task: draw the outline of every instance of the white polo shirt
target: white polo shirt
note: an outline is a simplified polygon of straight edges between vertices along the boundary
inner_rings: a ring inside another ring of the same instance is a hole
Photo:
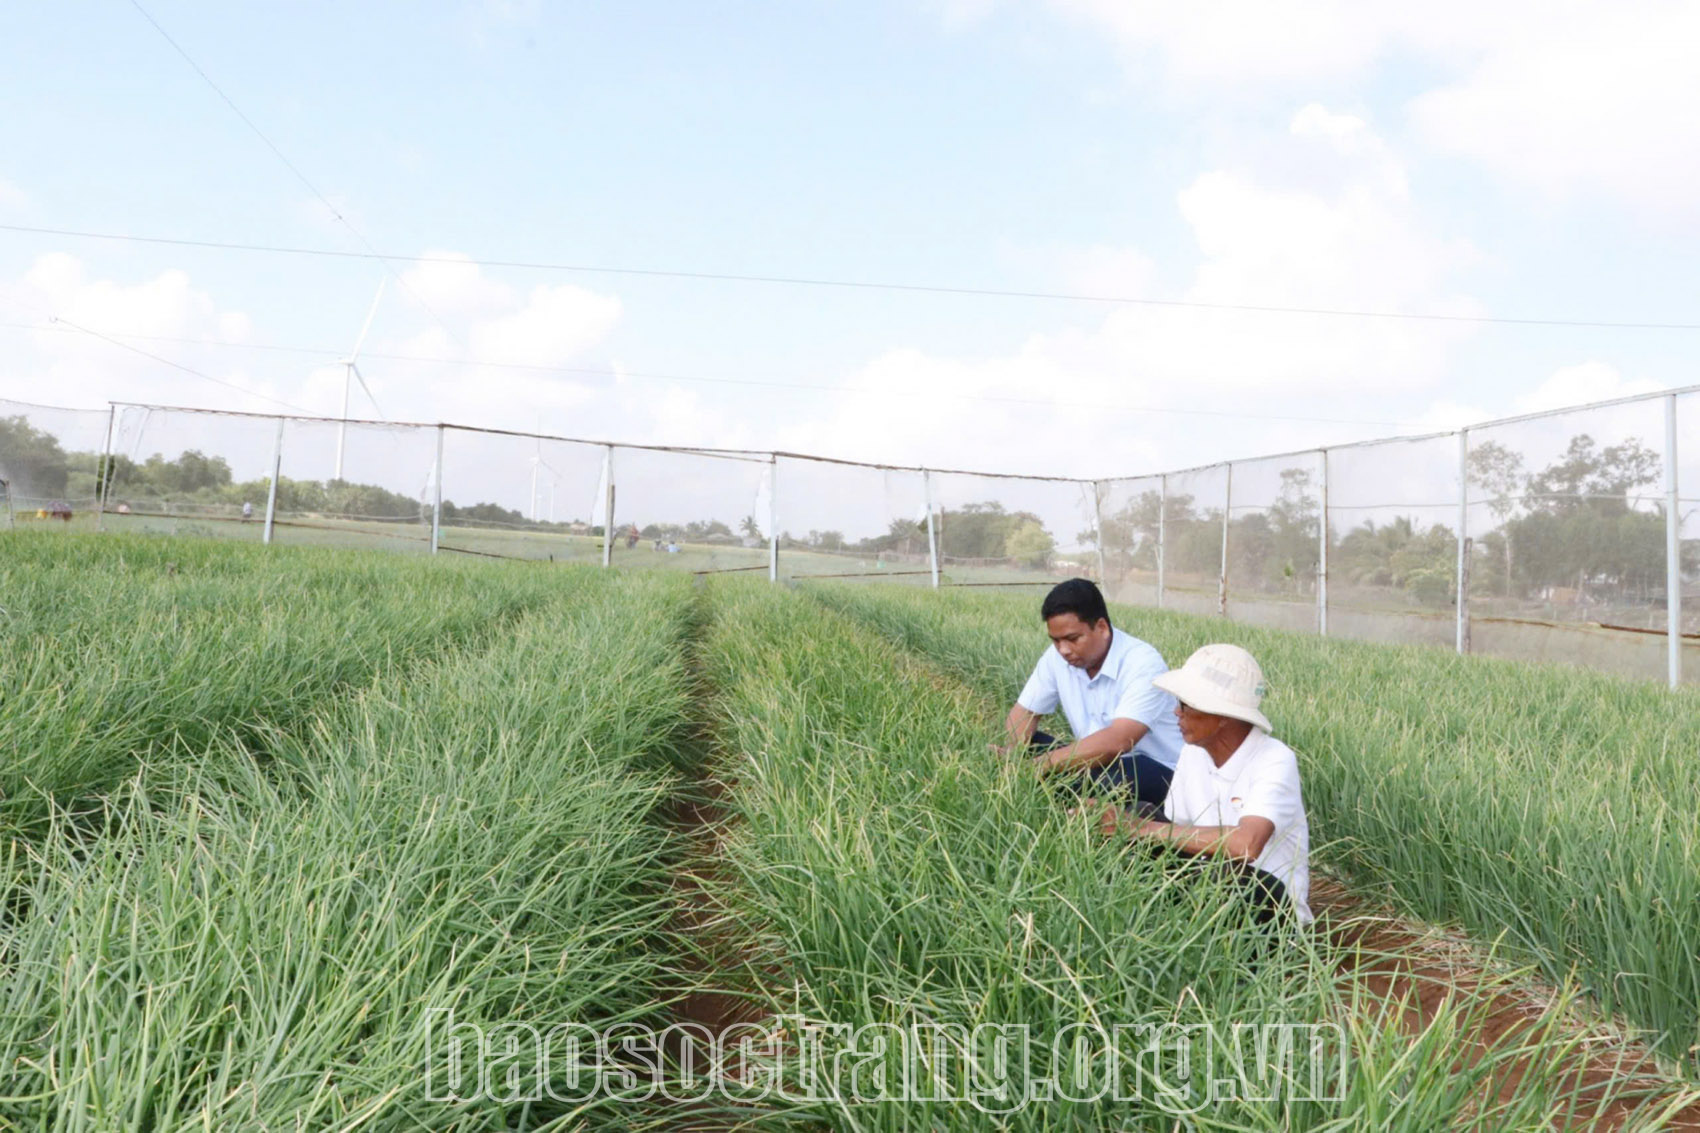
[[[1303,803],[1296,755],[1288,746],[1255,728],[1224,765],[1218,768],[1204,748],[1184,745],[1164,805],[1165,818],[1177,824],[1234,828],[1247,814],[1267,818],[1276,828],[1253,865],[1282,881],[1302,924],[1314,919],[1308,904],[1308,822]]]
[[[1061,707],[1076,740],[1108,727],[1114,719],[1128,719],[1145,725],[1148,730],[1133,749],[1166,767],[1175,768],[1183,744],[1175,714],[1176,698],[1150,684],[1153,678],[1169,671],[1157,649],[1123,631],[1112,628],[1112,639],[1106,659],[1096,676],[1088,678],[1085,670],[1068,664],[1053,645],[1047,648],[1018,698],[1018,704],[1039,716],[1047,715]]]

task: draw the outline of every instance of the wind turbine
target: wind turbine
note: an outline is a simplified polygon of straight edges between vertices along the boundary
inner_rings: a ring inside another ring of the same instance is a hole
[[[541,453],[541,438],[536,439],[536,453],[529,460],[531,467],[531,500],[530,519],[534,523],[539,521],[538,480],[540,470],[546,469],[551,473],[550,488],[550,518],[553,522],[553,510],[554,488],[559,478],[559,472],[543,460]]]
[[[357,381],[381,418],[382,412],[357,366],[357,357],[372,324],[387,280],[381,280],[372,304],[350,356],[342,362],[345,367],[345,385],[341,421],[339,425],[334,479],[339,481],[343,478],[344,450],[352,384]]]

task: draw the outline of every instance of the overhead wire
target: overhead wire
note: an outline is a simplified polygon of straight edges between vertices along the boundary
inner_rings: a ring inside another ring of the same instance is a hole
[[[364,357],[414,364],[456,366],[631,379],[741,386],[815,393],[889,397],[888,391],[841,385],[826,385],[774,380],[713,377],[639,371],[607,367],[570,366],[508,362],[470,358],[443,358],[372,351],[365,351]],[[1111,411],[1321,424],[1362,425],[1405,429],[1430,427],[1430,423],[1306,416],[1179,407],[1146,406],[981,394],[939,393],[910,396],[932,396],[950,400],[1091,409]],[[340,353],[330,348],[258,343],[240,343],[221,340],[175,336],[124,335],[138,340],[333,357]],[[35,325],[0,323],[0,329],[53,330]]]
[[[459,338],[430,305],[407,282],[392,260],[379,252],[365,235],[282,151],[143,6],[139,0],[131,0],[132,5],[184,61],[290,172],[367,250],[366,257],[377,260],[413,300],[453,340],[459,343]]]
[[[201,380],[235,390],[247,396],[303,413],[313,412],[304,407],[245,387],[124,342],[116,338],[63,317],[34,303],[9,295],[0,294],[0,298],[4,298],[14,303],[32,308],[44,314],[52,325],[45,327],[35,326],[27,329],[46,330],[58,330],[62,333],[76,332],[96,339],[123,350],[133,353]]]
[[[447,255],[393,256],[369,248],[366,252],[259,243],[151,236],[3,223],[0,230],[21,233],[240,252],[314,257],[392,261],[570,273],[594,274],[998,298],[1027,299],[1211,311],[1514,326],[1626,330],[1700,331],[1700,322],[1622,321],[1564,318],[1527,318],[1451,313],[1395,311],[1307,306],[1218,302],[1126,296],[794,276],[644,268]]]

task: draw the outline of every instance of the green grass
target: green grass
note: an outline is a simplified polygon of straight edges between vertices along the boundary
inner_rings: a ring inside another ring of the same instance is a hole
[[[1431,650],[1325,640],[1173,613],[1113,606],[1112,619],[1160,649],[1173,666],[1206,641],[1235,641],[1257,655],[1273,690],[1265,706],[1279,736],[1299,751],[1317,858],[1425,921],[1460,925],[1484,941],[1502,937],[1556,982],[1576,975],[1600,1005],[1639,1026],[1658,1051],[1696,1071],[1700,1018],[1700,696],[1584,672],[1456,656]],[[1035,596],[918,594],[823,586],[810,591],[1001,701],[1012,700],[1045,645]]]
[[[485,637],[550,592],[550,577],[522,568],[476,569],[375,555],[298,551],[199,542],[14,533],[0,537],[0,618],[7,644],[0,661],[0,835],[34,836],[53,806],[80,807],[128,777],[141,760],[156,761],[169,753],[193,759],[224,735],[256,742],[261,732],[290,727],[330,694]]]
[[[678,580],[635,580],[563,571],[555,598],[525,616],[489,650],[425,665],[407,684],[378,686],[323,708],[269,760],[257,761],[228,739],[217,743],[225,774],[213,781],[182,765],[165,800],[137,788],[116,798],[105,834],[48,839],[21,864],[30,914],[0,932],[0,1116],[9,1127],[45,1130],[538,1128],[547,1108],[489,1101],[432,1102],[424,1079],[450,1018],[456,1024],[551,1024],[652,1018],[674,977],[666,947],[668,835],[653,813],[670,785],[669,754],[685,721],[680,649],[689,592]],[[520,1057],[509,1097],[529,1094],[536,1070]]]
[[[1479,988],[1463,987],[1430,1025],[1407,1031],[1398,1010],[1340,972],[1347,957],[1321,936],[1294,931],[1266,953],[1231,901],[1209,886],[1178,887],[1151,861],[1100,841],[1023,771],[988,753],[993,721],[982,698],[893,653],[891,645],[800,596],[728,584],[704,646],[704,669],[715,687],[720,769],[735,818],[723,848],[733,881],[721,899],[750,942],[748,962],[768,1009],[841,1024],[1026,1024],[1041,1047],[1075,1024],[1203,1024],[1226,1034],[1232,1022],[1340,1023],[1352,1036],[1344,1095],[1337,1103],[1228,1101],[1186,1116],[1187,1128],[1332,1129],[1546,1128],[1576,1099],[1560,1072],[1576,1049],[1549,1015],[1544,1028],[1464,1058],[1458,1037],[1479,1030],[1487,1002]],[[1172,1128],[1178,1117],[1147,1089],[1141,1102],[1033,1104],[1000,1118],[961,1104],[821,1104],[808,1112],[842,1129]],[[1223,1058],[1209,1070],[1230,1079],[1234,1068]],[[1523,1077],[1507,1085],[1505,1070],[1519,1061]],[[857,590],[858,599],[878,605],[888,596]],[[1043,1060],[1022,1067],[1037,1077]]]
[[[1464,987],[1420,1028],[1354,976],[1338,945],[1305,933],[1267,954],[1218,891],[1173,885],[1155,864],[1099,842],[1042,787],[986,751],[1000,712],[1042,646],[1030,591],[1016,596],[821,585],[803,594],[734,577],[695,589],[677,574],[366,555],[185,540],[21,534],[0,540],[0,618],[14,647],[1,661],[0,739],[7,743],[8,901],[0,941],[0,1128],[55,1130],[234,1128],[674,1128],[683,1117],[658,1101],[572,1113],[560,1106],[430,1100],[423,1089],[433,1008],[478,1025],[670,1021],[675,998],[702,983],[752,994],[759,1009],[840,1024],[1026,1024],[1041,1043],[1071,1024],[1338,1022],[1350,1039],[1342,1099],[1225,1102],[1181,1117],[1158,1103],[1037,1103],[1000,1117],[960,1104],[787,1105],[751,1099],[720,1114],[764,1127],[845,1128],[1535,1129],[1597,1105],[1565,1078],[1581,1041],[1554,1010],[1530,1031],[1475,1049],[1493,988]],[[1514,712],[1517,696],[1560,676],[1500,665],[1465,687],[1431,654],[1314,642],[1172,615],[1139,625],[1172,658],[1225,629],[1260,653],[1278,690],[1268,706],[1305,761],[1313,824],[1340,864],[1417,908],[1473,884],[1480,916],[1535,893],[1526,918],[1549,917],[1526,845],[1576,871],[1547,810],[1494,798],[1494,769],[1515,758],[1560,769],[1551,795],[1575,806],[1589,752],[1617,743],[1635,761],[1596,789],[1667,796],[1688,782],[1691,722],[1666,722],[1667,762],[1622,738],[1664,694],[1607,681],[1534,723]],[[1680,974],[1699,934],[1671,907],[1639,923],[1626,910],[1691,850],[1665,801],[1608,844],[1609,810],[1580,834],[1599,858],[1579,889],[1630,935],[1620,953]],[[691,774],[705,727],[733,821],[703,860],[690,861],[666,805]],[[683,918],[669,875],[687,863],[725,919]],[[1632,938],[1664,916],[1688,936]],[[1493,817],[1492,832],[1434,816]],[[1220,1045],[1208,1070],[1235,1076]],[[511,1093],[531,1092],[523,1058]],[[1452,861],[1460,879],[1418,868]],[[1382,828],[1405,831],[1390,852]]]

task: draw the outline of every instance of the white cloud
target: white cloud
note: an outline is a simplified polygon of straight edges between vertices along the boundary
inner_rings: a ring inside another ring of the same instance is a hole
[[[466,254],[429,248],[400,275],[402,286],[392,298],[404,306],[410,303],[424,303],[437,315],[444,318],[483,317],[516,305],[516,292],[508,285],[487,275]]]
[[[1194,0],[1178,4],[1165,0],[1052,0],[1057,7],[1109,32],[1132,69],[1144,71],[1155,55],[1171,80],[1181,85],[1228,82],[1249,85],[1335,77],[1357,73],[1377,57],[1388,34],[1386,16],[1373,5],[1346,0],[1318,0],[1278,4],[1248,0]]]
[[[424,328],[404,338],[375,345],[369,349],[435,360],[426,364],[375,361],[363,370],[384,373],[383,383],[399,404],[417,406],[417,412],[435,419],[506,428],[535,428],[596,399],[592,384],[546,369],[583,361],[586,352],[604,343],[623,315],[620,299],[571,285],[541,285],[524,294],[456,253],[432,252],[402,273],[405,284],[389,318]],[[467,366],[456,360],[470,357],[486,365]]]
[[[1643,378],[1625,378],[1615,367],[1600,361],[1593,360],[1558,369],[1534,390],[1516,399],[1516,410],[1520,413],[1531,413],[1656,392],[1665,388],[1661,383]]]
[[[988,16],[1000,0],[923,0],[924,7],[935,14],[948,29],[958,29],[974,25]]]
[[[1173,90],[1219,98],[1255,95],[1272,87],[1315,88],[1323,84],[1360,78],[1389,57],[1404,56],[1461,66],[1494,46],[1527,38],[1532,27],[1593,10],[1609,12],[1612,8],[1585,0],[1502,0],[1488,5],[1470,0],[1434,0],[1419,6],[1392,0],[1196,0],[1184,4],[1161,0],[1048,0],[1051,6],[1108,33],[1132,71],[1143,76],[1155,70]]]
[[[1433,402],[1418,420],[1422,424],[1435,430],[1450,430],[1482,424],[1500,418],[1562,409],[1662,391],[1666,387],[1651,379],[1626,377],[1615,367],[1598,359],[1558,368],[1532,389],[1513,398],[1510,404],[1493,409],[1481,405],[1444,398]]]
[[[1412,118],[1426,139],[1437,148],[1477,160],[1502,177],[1555,200],[1579,194],[1601,194],[1665,213],[1697,214],[1693,187],[1700,178],[1700,70],[1694,63],[1693,45],[1700,42],[1700,6],[1690,3],[1641,2],[1562,10],[1532,23],[1518,36],[1495,44],[1464,79],[1423,94],[1412,103]]]
[[[1013,356],[977,360],[936,358],[912,350],[890,351],[854,377],[857,395],[841,398],[827,424],[800,429],[794,445],[849,455],[850,444],[892,462],[947,461],[965,466],[1077,475],[1174,467],[1339,439],[1395,432],[1391,425],[1344,427],[1144,414],[1120,407],[1151,406],[1349,420],[1384,417],[1387,393],[1428,389],[1446,372],[1452,348],[1474,332],[1469,324],[1128,304],[1097,321],[1034,336]],[[1280,154],[1296,176],[1223,169],[1204,173],[1178,194],[1177,205],[1197,244],[1199,259],[1189,287],[1162,297],[1188,302],[1449,314],[1476,314],[1480,305],[1450,287],[1455,272],[1478,258],[1469,244],[1432,234],[1413,211],[1402,165],[1365,121],[1310,105],[1294,116]],[[1083,259],[1150,281],[1141,256],[1095,249]],[[946,394],[1019,400],[960,400]]]
[[[468,339],[473,356],[498,362],[533,365],[554,365],[573,359],[588,348],[604,340],[621,317],[622,305],[616,297],[599,295],[573,285],[535,287],[520,309],[474,324]]]
[[[23,277],[23,289],[61,317],[109,334],[184,336],[196,331],[229,335],[238,341],[247,334],[248,320],[241,312],[220,312],[210,295],[191,286],[187,273],[171,269],[150,280],[127,286],[111,280],[90,280],[81,261],[66,253],[52,253],[39,257]]]
[[[0,211],[21,211],[28,207],[29,201],[27,194],[15,184],[4,177],[0,177]]]
[[[1099,296],[1135,296],[1152,292],[1158,277],[1157,265],[1149,256],[1137,249],[1099,245],[1082,249],[1074,248],[1056,249],[1051,259],[1059,269],[1066,290],[1072,293]]]
[[[1685,0],[1515,0],[1486,4],[1471,0],[1436,0],[1422,5],[1393,0],[1298,0],[1277,4],[1259,0],[1048,0],[1051,6],[1107,33],[1132,77],[1155,77],[1166,91],[1195,103],[1251,107],[1281,90],[1305,97],[1368,81],[1390,60],[1414,61],[1437,76],[1409,105],[1414,126],[1430,146],[1480,162],[1501,179],[1553,199],[1596,193],[1666,214],[1697,215],[1692,186],[1700,176],[1700,67],[1694,66],[1692,45],[1700,41],[1700,6]]]
[[[0,291],[42,329],[26,335],[27,349],[10,353],[0,371],[0,386],[27,400],[77,406],[98,406],[109,400],[134,400],[248,409],[275,407],[241,392],[278,396],[272,386],[231,361],[229,353],[159,339],[217,339],[240,342],[251,334],[248,315],[221,306],[206,292],[193,286],[186,272],[170,270],[136,283],[90,278],[82,261],[65,253],[50,253],[37,258],[23,276]],[[217,379],[211,382],[75,328],[109,336]]]

